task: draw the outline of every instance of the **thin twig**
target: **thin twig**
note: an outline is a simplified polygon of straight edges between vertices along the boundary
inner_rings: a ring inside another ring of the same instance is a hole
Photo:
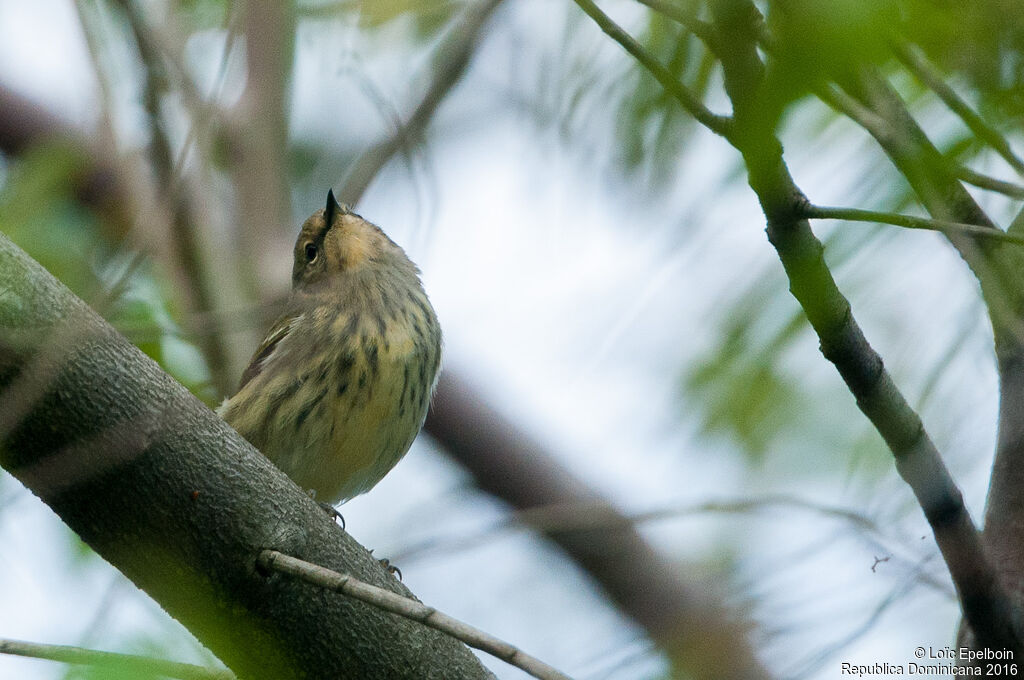
[[[171,172],[172,187],[181,180],[185,163],[192,148],[197,139],[202,137],[205,130],[200,128],[211,127],[214,119],[212,112],[218,108],[218,102],[223,94],[231,53],[237,39],[238,20],[232,9],[232,3],[229,2],[226,9],[227,19],[225,42],[211,94],[211,99],[208,105],[204,106],[187,73],[180,73],[180,79],[183,84],[182,90],[189,93],[185,100],[192,103],[193,112],[186,137],[179,151]],[[205,117],[199,116],[206,113]]]
[[[263,550],[256,559],[261,568],[290,575],[322,588],[337,592],[440,631],[472,647],[492,655],[542,680],[569,680],[568,676],[512,645],[417,601],[369,584],[355,578],[285,554],[275,550]]]
[[[959,233],[975,237],[1024,245],[1024,236],[1007,233],[996,229],[971,224],[878,211],[852,208],[818,206],[809,204],[797,210],[801,217],[809,219],[832,219],[861,222],[883,223],[913,229],[934,231],[946,234]]]
[[[170,213],[171,244],[179,273],[188,283],[184,292],[189,308],[196,311],[217,309],[219,292],[212,269],[203,251],[202,236],[196,208],[197,200],[185,183],[176,181],[173,174],[175,164],[171,140],[160,107],[160,102],[168,87],[166,63],[140,9],[134,3],[127,0],[117,0],[124,12],[142,64],[145,70],[144,103],[151,131],[149,150],[150,159],[156,174],[158,191]],[[223,336],[213,334],[200,337],[200,344],[214,384],[221,393],[230,393],[235,380],[229,375],[236,353]]]
[[[340,184],[339,197],[353,205],[357,204],[372,181],[393,156],[401,150],[410,148],[419,139],[442,102],[464,75],[482,35],[485,25],[503,0],[482,0],[469,8],[451,29],[436,50],[433,67],[433,77],[421,99],[406,121],[398,123],[394,132],[389,138],[373,146],[359,157]]]
[[[1010,197],[1019,199],[1024,198],[1024,185],[1018,184],[995,178],[976,171],[964,165],[960,165],[955,168],[956,175],[964,181],[980,188],[1003,194]]]
[[[691,6],[686,8],[668,0],[636,0],[640,3],[652,9],[656,12],[680,24],[700,39],[710,48],[714,51],[716,40],[713,26],[699,18]]]
[[[235,675],[229,670],[216,669],[144,656],[100,651],[71,646],[44,644],[8,639],[0,639],[0,654],[4,654],[63,662],[69,664],[100,666],[113,673],[145,677],[164,677],[182,680],[235,680]]]
[[[828,85],[824,85],[816,88],[815,93],[824,103],[837,112],[845,115],[866,130],[877,139],[885,137],[891,133],[891,128],[886,120],[845,92]]]
[[[802,510],[847,523],[856,528],[886,539],[883,528],[867,516],[852,510],[819,504],[797,497],[782,495],[768,495],[760,498],[718,500],[679,506],[670,506],[628,514],[610,510],[609,505],[602,503],[579,503],[539,506],[517,511],[471,535],[466,535],[450,540],[430,538],[401,550],[391,558],[399,563],[432,552],[442,552],[446,554],[491,540],[500,532],[530,529],[548,534],[597,529],[614,530],[657,521],[676,519],[705,514],[741,514],[762,511],[772,508],[786,508]]]
[[[681,83],[650,53],[606,14],[591,0],[574,0],[579,7],[610,37],[637,60],[663,87],[673,97],[699,122],[713,132],[728,139],[732,133],[732,121],[729,117],[716,114],[707,109],[697,96]]]
[[[945,103],[958,116],[976,136],[985,142],[1019,173],[1024,174],[1024,160],[1015,154],[1004,137],[990,125],[962,99],[944,79],[943,75],[925,56],[917,46],[906,45],[897,43],[892,48],[902,63]]]

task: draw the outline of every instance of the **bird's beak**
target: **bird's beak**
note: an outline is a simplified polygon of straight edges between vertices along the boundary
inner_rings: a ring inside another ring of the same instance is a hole
[[[333,189],[329,189],[325,209],[325,223],[328,227],[332,224],[336,214],[345,212],[344,207],[338,203],[333,193]]]

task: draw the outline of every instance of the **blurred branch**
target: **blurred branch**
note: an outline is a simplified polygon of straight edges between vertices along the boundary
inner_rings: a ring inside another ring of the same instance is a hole
[[[396,562],[405,562],[428,553],[442,553],[446,554],[492,540],[502,531],[532,530],[551,535],[569,531],[628,528],[651,522],[676,519],[705,514],[748,514],[778,507],[804,510],[812,514],[845,522],[860,531],[886,538],[882,527],[865,515],[849,509],[828,506],[789,496],[775,495],[758,498],[712,501],[679,506],[672,506],[634,513],[620,513],[604,502],[569,505],[565,504],[530,507],[512,512],[509,516],[476,531],[471,535],[461,535],[451,539],[431,538],[400,550],[391,557]]]
[[[101,216],[99,224],[107,240],[114,245],[120,243],[126,233],[133,232],[134,245],[154,254],[178,289],[187,288],[189,284],[175,264],[170,244],[165,244],[168,230],[158,227],[168,218],[164,212],[153,208],[149,188],[148,173],[129,166],[129,160],[111,154],[111,149],[94,144],[68,123],[12,91],[0,85],[0,150],[12,155],[22,154],[34,146],[50,143],[60,143],[82,156],[83,162],[78,176],[72,179],[74,197]],[[277,307],[260,305],[258,317],[242,319],[243,310],[227,310],[186,311],[180,319],[185,331],[184,336],[193,340],[212,334],[224,334],[241,329],[257,329],[274,316]],[[125,329],[133,333],[144,333],[146,338],[159,339],[164,333],[156,327]]]
[[[142,15],[132,0],[117,0],[126,17],[144,68],[144,108],[148,116],[150,132],[149,154],[156,177],[157,191],[171,214],[169,244],[173,248],[175,265],[187,285],[182,288],[187,309],[192,312],[205,312],[219,308],[216,292],[217,287],[207,253],[203,253],[196,197],[187,192],[186,185],[174,173],[176,165],[172,145],[161,111],[161,99],[168,87],[166,71],[160,52]],[[241,362],[222,334],[210,333],[196,339],[202,349],[215,388],[222,394],[231,394],[235,385],[233,366]]]
[[[129,343],[28,256],[0,234],[0,348],[0,464],[41,499],[89,545],[186,627],[241,678],[376,677],[400,678],[489,677],[468,648],[437,632],[346,598],[329,597],[302,584],[259,573],[255,561],[262,550],[275,548],[408,597],[412,594],[381,567],[371,554],[335,525],[309,496],[184,388]]]
[[[696,678],[749,679],[769,677],[749,646],[743,623],[734,620],[710,594],[706,585],[684,577],[679,566],[671,563],[651,548],[630,522],[603,497],[560,465],[549,451],[487,404],[487,399],[449,369],[443,372],[424,428],[473,476],[476,486],[520,510],[552,506],[584,506],[598,509],[614,528],[605,527],[551,532],[549,536],[601,586],[618,608],[644,627],[670,658],[678,671]]]
[[[877,140],[892,137],[895,133],[888,121],[844,91],[829,85],[823,85],[815,89],[815,94],[827,105],[837,112],[845,115],[863,128]]]
[[[967,126],[975,136],[985,142],[1019,173],[1024,174],[1024,162],[1013,151],[1004,136],[990,125],[961,98],[945,80],[945,76],[932,64],[917,46],[897,42],[893,46],[894,52],[900,60],[923,84],[934,92]]]
[[[569,680],[568,676],[512,645],[411,598],[405,597],[361,581],[347,574],[343,574],[274,550],[265,550],[257,557],[257,564],[265,570],[288,574],[320,588],[345,595],[442,632],[474,648],[485,652],[508,663],[541,680]]]
[[[733,131],[731,118],[713,113],[704,106],[703,102],[681,83],[631,36],[620,27],[591,0],[574,0],[579,7],[608,35],[639,62],[685,110],[709,130],[728,139]]]
[[[238,213],[233,222],[238,227],[232,242],[241,247],[240,263],[250,299],[265,299],[277,293],[285,281],[274,280],[267,272],[283,271],[278,265],[281,252],[289,252],[293,238],[289,188],[290,170],[287,153],[287,85],[294,51],[295,21],[293,1],[263,2],[248,0],[242,4],[241,26],[245,35],[246,59],[246,88],[234,113],[234,126],[246,132],[231,136],[231,152]]]
[[[956,175],[964,181],[980,188],[1003,194],[1012,198],[1020,199],[1024,198],[1024,185],[997,179],[976,171],[964,165],[959,165],[956,169]]]
[[[669,0],[636,0],[641,4],[650,8],[662,15],[677,22],[703,41],[712,51],[716,51],[717,43],[713,25],[699,19],[695,10],[697,3],[690,3],[685,7]]]
[[[751,187],[757,195],[767,219],[767,233],[784,266],[793,296],[798,300],[820,340],[822,354],[835,365],[862,410],[882,436],[894,455],[897,470],[913,491],[928,520],[957,589],[963,613],[984,646],[1022,651],[1019,620],[968,512],[959,491],[918,416],[907,403],[853,317],[849,302],[840,292],[824,260],[823,249],[800,210],[808,202],[791,177],[782,156],[782,148],[770,126],[775,122],[762,116],[761,101],[765,96],[765,69],[757,50],[757,20],[760,15],[750,0],[724,0],[712,6],[719,35],[732,37],[731,49],[722,52],[726,91],[733,105],[736,134],[732,139],[743,155]]]
[[[64,144],[70,152],[82,158],[81,171],[72,179],[71,193],[85,205],[106,216],[107,236],[112,243],[120,241],[129,230],[133,217],[129,209],[131,193],[123,181],[116,164],[106,149],[94,144],[64,120],[42,107],[0,84],[0,151],[11,156],[22,155],[35,146],[50,143]]]
[[[228,671],[136,655],[100,651],[71,646],[44,644],[8,639],[0,639],[0,654],[4,654],[62,662],[68,664],[95,666],[107,672],[146,678],[165,677],[183,680],[235,680],[235,675]]]
[[[849,208],[808,205],[797,208],[798,216],[809,219],[830,219],[888,224],[911,229],[934,231],[948,235],[953,234],[963,234],[979,238],[1024,245],[1024,235],[1010,234],[996,229],[970,224],[925,218],[888,212]]]
[[[857,100],[885,122],[884,130],[867,129],[907,180],[923,205],[934,218],[976,225],[996,230],[996,226],[959,181],[953,169],[919,126],[898,94],[887,81],[876,72],[864,71],[843,87]],[[1019,265],[1024,261],[1019,254],[982,247],[973,237],[961,237],[953,233],[946,235],[971,268],[981,285],[995,334],[997,353],[1005,350],[1011,353],[1024,350],[1024,325],[1015,310],[1024,300],[1024,282]]]
[[[356,205],[372,181],[395,154],[414,145],[422,136],[441,103],[462,78],[480,41],[488,20],[503,0],[480,0],[467,9],[457,23],[451,28],[436,50],[433,67],[433,77],[426,91],[405,123],[400,123],[392,136],[363,153],[352,166],[342,181],[338,195],[349,204]]]

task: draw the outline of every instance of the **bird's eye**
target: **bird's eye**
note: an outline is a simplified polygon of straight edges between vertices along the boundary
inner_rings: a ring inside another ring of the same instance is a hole
[[[307,243],[305,247],[305,258],[307,263],[311,263],[317,259],[319,251],[316,245],[312,243]]]

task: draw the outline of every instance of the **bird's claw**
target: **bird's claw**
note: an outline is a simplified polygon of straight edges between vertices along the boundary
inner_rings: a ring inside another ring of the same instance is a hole
[[[345,520],[342,514],[330,504],[326,502],[318,502],[318,504],[328,515],[331,519],[336,521],[340,520],[340,523],[343,530],[346,528]]]
[[[391,563],[389,559],[385,558],[379,558],[378,561],[385,570],[389,573],[397,576],[398,580],[402,581],[402,573],[400,569],[396,566]],[[370,553],[372,556],[373,550],[369,550]]]
[[[316,501],[320,508],[326,512],[333,522],[340,520],[341,525],[343,530],[346,529],[346,525],[343,515],[331,504],[324,501]],[[316,490],[311,488],[308,492],[311,499],[316,500]]]

